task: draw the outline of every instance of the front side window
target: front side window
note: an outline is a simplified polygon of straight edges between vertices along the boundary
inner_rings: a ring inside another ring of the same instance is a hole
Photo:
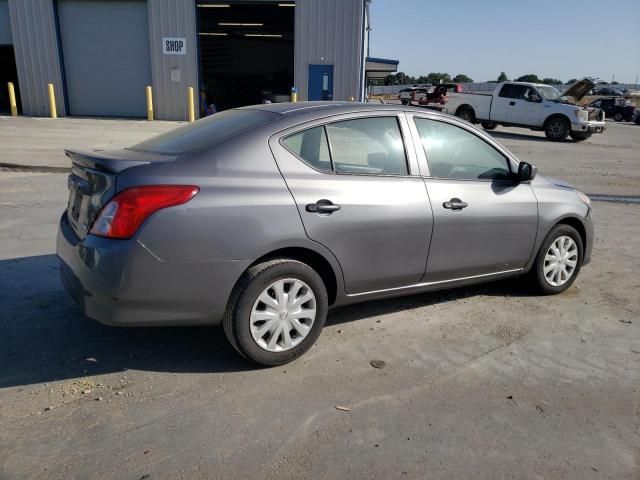
[[[408,175],[407,163],[403,141],[397,117],[386,117],[366,118],[337,122],[325,125],[330,143],[333,163],[336,173],[399,175]]]
[[[415,122],[427,159],[431,176],[439,178],[469,180],[505,180],[510,179],[511,175],[507,158],[497,150],[477,136],[463,128],[440,121],[416,118]]]

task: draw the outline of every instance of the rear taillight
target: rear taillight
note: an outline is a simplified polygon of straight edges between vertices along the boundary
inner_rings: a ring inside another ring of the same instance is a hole
[[[129,188],[118,193],[102,208],[93,224],[90,231],[91,235],[117,239],[124,239],[131,238],[143,222],[156,211],[166,208],[186,203],[198,193],[199,187],[191,185],[156,185],[152,186],[141,186]]]

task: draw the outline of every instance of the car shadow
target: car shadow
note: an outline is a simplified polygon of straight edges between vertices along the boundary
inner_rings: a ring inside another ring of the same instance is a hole
[[[58,260],[54,254],[0,261],[0,388],[33,384],[132,370],[180,373],[202,373],[247,371],[261,368],[239,356],[227,342],[222,329],[207,327],[171,327],[121,328],[105,326],[84,316],[64,289],[59,278]],[[369,302],[365,304],[338,308],[331,311],[327,324],[333,325],[420,307],[445,303],[476,295],[527,295],[518,282],[503,281],[496,283],[439,292]]]
[[[345,306],[332,309],[326,323],[327,326],[335,325],[387,314],[396,313],[417,308],[448,304],[471,297],[482,296],[488,296],[527,297],[535,295],[523,280],[518,278],[513,278],[498,281],[434,292],[422,293],[401,297],[369,301],[365,303]]]

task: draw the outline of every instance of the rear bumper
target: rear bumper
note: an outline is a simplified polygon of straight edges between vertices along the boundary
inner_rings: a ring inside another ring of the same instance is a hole
[[[575,122],[571,124],[571,129],[573,132],[596,133],[601,133],[605,130],[606,126],[604,121],[591,121],[587,122]]]
[[[248,266],[249,261],[165,262],[156,257],[136,240],[111,240],[89,235],[83,241],[77,237],[64,214],[60,221],[57,239],[57,254],[60,260],[60,271],[62,282],[68,292],[79,304],[85,315],[102,323],[117,326],[154,326],[219,324],[225,309],[228,297],[237,279]]]

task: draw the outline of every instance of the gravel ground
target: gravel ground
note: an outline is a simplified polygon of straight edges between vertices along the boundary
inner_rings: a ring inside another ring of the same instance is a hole
[[[299,362],[265,370],[244,362],[228,346],[221,331],[214,328],[110,328],[84,318],[60,286],[54,241],[57,222],[66,201],[66,174],[0,171],[0,454],[0,479],[121,479],[310,478],[639,479],[640,464],[640,205],[595,202],[596,238],[592,263],[584,268],[574,286],[559,297],[534,297],[517,280],[369,303],[334,310],[317,344]],[[535,162],[543,173],[567,179],[589,193],[640,195],[640,126],[610,124],[607,132],[581,144],[541,142],[539,133],[499,128],[494,135],[523,159]],[[0,150],[0,162],[64,167],[59,149],[66,145],[128,144],[174,124],[108,120],[64,119],[59,123],[36,119],[0,120],[0,143],[9,138],[13,147]],[[373,368],[372,360],[384,361],[384,368]]]

